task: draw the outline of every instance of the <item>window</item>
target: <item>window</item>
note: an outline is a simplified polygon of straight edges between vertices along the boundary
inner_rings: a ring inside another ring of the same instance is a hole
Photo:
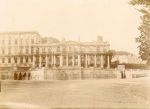
[[[28,44],[28,39],[26,39],[26,44]]]
[[[42,52],[44,53],[45,52],[45,48],[42,48]]]
[[[2,63],[5,63],[5,58],[2,58]]]
[[[2,44],[5,44],[5,40],[2,40]]]
[[[39,52],[39,48],[37,48],[36,51],[37,55]]]
[[[100,51],[100,47],[98,45],[97,47],[97,51]]]
[[[34,39],[31,39],[31,43],[34,44]]]
[[[28,57],[26,57],[26,63],[28,63]]]
[[[28,48],[26,48],[26,54],[30,53],[29,52]]]
[[[66,51],[66,47],[63,47],[63,51]]]
[[[23,63],[23,57],[20,58],[20,63]]]
[[[48,48],[48,52],[50,53],[51,52],[51,48]]]
[[[11,63],[11,58],[8,58],[8,63]]]
[[[8,40],[8,44],[11,44],[11,40]]]
[[[14,62],[17,63],[17,59],[18,58],[14,57]]]
[[[69,47],[69,51],[73,50],[71,49],[73,48]]]
[[[11,48],[8,48],[8,54],[11,54]]]
[[[23,42],[23,40],[21,38],[20,41],[21,45]]]
[[[31,59],[31,62],[33,62],[33,57],[29,58]]]
[[[23,46],[19,46],[20,53],[23,53]]]
[[[15,40],[15,44],[18,44],[18,42],[16,38]]]
[[[60,47],[57,47],[57,52],[60,52]]]
[[[77,51],[78,49],[78,47],[74,47],[74,51]]]
[[[78,56],[75,56],[74,59],[74,65],[77,65],[78,63]]]
[[[5,54],[5,49],[2,49],[2,54]]]
[[[31,49],[31,53],[33,53],[34,49],[33,51],[33,46]]]

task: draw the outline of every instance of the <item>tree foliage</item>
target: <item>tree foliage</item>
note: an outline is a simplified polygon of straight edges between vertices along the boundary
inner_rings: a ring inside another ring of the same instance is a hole
[[[132,5],[134,5],[132,6],[139,5],[143,7],[137,10],[141,13],[142,13],[142,14],[141,18],[142,22],[140,26],[138,28],[140,32],[140,37],[139,35],[136,39],[136,42],[139,43],[139,47],[138,45],[140,57],[144,60],[147,60],[147,64],[149,64],[150,66],[150,0],[131,0],[130,3]]]
[[[149,6],[150,4],[150,0],[131,0],[130,3],[130,4],[134,5],[138,5]]]

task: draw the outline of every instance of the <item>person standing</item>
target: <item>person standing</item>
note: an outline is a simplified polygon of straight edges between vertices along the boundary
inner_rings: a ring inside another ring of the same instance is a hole
[[[28,80],[32,79],[31,78],[31,73],[29,71],[28,76]]]
[[[25,80],[26,76],[26,72],[24,72],[23,76],[23,80]]]
[[[16,71],[14,74],[14,80],[17,80],[18,79],[18,75]]]
[[[20,71],[19,76],[19,78],[17,79],[22,80],[22,73]]]

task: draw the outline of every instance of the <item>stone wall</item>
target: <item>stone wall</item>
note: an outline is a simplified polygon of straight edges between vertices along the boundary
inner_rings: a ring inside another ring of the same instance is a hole
[[[126,78],[134,78],[147,77],[149,76],[150,70],[146,70],[138,69],[134,70],[136,69],[130,69],[125,71],[126,73]]]
[[[101,78],[105,79],[116,78],[118,77],[118,73],[117,71],[113,69],[109,69],[108,71],[108,69],[92,68],[55,68],[51,69],[47,69],[45,73],[45,80],[74,80],[78,79],[76,80],[83,79],[81,80],[88,79],[101,79]]]

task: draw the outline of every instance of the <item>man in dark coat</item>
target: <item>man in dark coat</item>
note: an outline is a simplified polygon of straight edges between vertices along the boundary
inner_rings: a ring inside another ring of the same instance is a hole
[[[25,80],[26,76],[26,72],[24,72],[23,76],[23,80]]]
[[[19,80],[22,80],[22,73],[20,71],[19,76]]]
[[[14,74],[14,80],[17,80],[18,79],[18,75],[16,71]]]
[[[28,75],[28,79],[29,81],[31,77],[31,73],[29,71]]]

